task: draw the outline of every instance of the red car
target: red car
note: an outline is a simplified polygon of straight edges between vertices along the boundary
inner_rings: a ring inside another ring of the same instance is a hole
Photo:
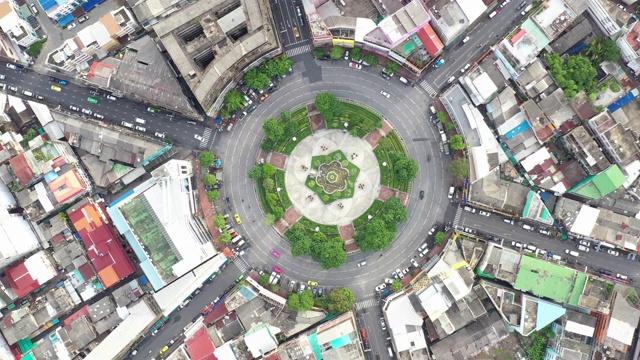
[[[362,69],[362,65],[352,62],[349,62],[349,67],[356,69]]]
[[[272,269],[272,271],[277,272],[275,273],[280,274],[282,273],[282,269],[276,266],[273,266]]]
[[[271,249],[271,251],[270,251],[273,256],[277,258],[280,258],[281,256],[275,249]]]

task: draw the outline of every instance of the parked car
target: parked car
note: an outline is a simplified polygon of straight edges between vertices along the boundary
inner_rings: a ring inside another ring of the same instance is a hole
[[[388,98],[390,98],[390,94],[388,93],[384,90],[380,90],[380,94],[385,97]]]
[[[306,283],[310,286],[318,286],[318,283],[315,281],[310,280]]]
[[[387,326],[386,328],[386,324],[384,318],[381,317],[380,319],[381,327],[383,331],[386,330]]]
[[[155,132],[155,136],[161,138],[165,138],[165,134],[160,132]]]
[[[428,235],[433,235],[437,229],[438,228],[434,225],[435,226],[431,226],[433,227],[429,230]]]
[[[68,24],[66,28],[67,30],[71,30],[75,28],[78,25],[74,22],[72,22]]]
[[[490,213],[486,211],[479,211],[479,215],[489,217],[490,215]]]
[[[396,269],[396,273],[399,279],[405,278],[404,277],[404,275],[400,269]]]
[[[415,259],[411,259],[410,261],[413,266],[417,268],[420,267],[418,263]]]
[[[99,113],[94,113],[93,116],[98,119],[104,119],[104,115],[98,114]]]
[[[503,222],[507,223],[511,225],[514,225],[514,223],[513,219],[504,218],[503,221]]]
[[[426,248],[421,252],[419,253],[419,257],[421,257],[421,258],[425,256],[429,253],[429,249],[427,248]]]
[[[204,140],[203,137],[197,134],[194,134],[194,138],[197,140],[202,142]]]
[[[391,284],[393,283],[393,279],[387,278],[385,278],[384,281],[386,284]]]
[[[419,246],[417,250],[420,252],[427,248],[428,244],[426,242],[424,243],[423,244]]]
[[[82,114],[83,113],[87,115],[92,115],[93,112],[91,110],[83,108],[82,110]]]
[[[242,222],[240,217],[239,214],[236,213],[234,216],[235,221],[236,219],[237,224],[241,224]]]
[[[69,108],[70,110],[75,111],[80,111],[80,108],[77,107],[73,105],[70,105]]]
[[[379,292],[385,289],[387,285],[388,284],[383,284],[376,286],[375,289],[376,292]]]
[[[280,274],[282,273],[282,269],[277,266],[272,266],[272,271],[277,272],[275,273]]]
[[[362,65],[358,64],[354,62],[349,62],[349,67],[356,69],[362,69]]]
[[[579,243],[580,245],[589,246],[591,245],[589,241],[584,240],[580,240]]]
[[[90,19],[89,15],[84,15],[82,16],[77,19],[80,24]]]
[[[619,256],[619,252],[615,250],[611,249],[610,249],[606,251],[608,252],[607,253],[614,256]]]

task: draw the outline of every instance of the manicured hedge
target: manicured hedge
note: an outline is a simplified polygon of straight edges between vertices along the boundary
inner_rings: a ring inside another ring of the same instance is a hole
[[[359,217],[357,218],[353,221],[353,225],[356,229],[364,225],[370,221],[368,218],[369,215],[375,217],[378,212],[382,210],[384,206],[384,202],[380,200],[375,200],[368,210]]]

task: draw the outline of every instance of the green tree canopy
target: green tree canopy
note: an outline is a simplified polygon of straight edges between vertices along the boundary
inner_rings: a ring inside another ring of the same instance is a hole
[[[381,217],[387,225],[388,230],[395,232],[397,223],[404,222],[407,220],[407,212],[405,208],[398,197],[393,197],[386,201],[384,207],[383,213]]]
[[[214,219],[214,226],[219,229],[224,228],[226,225],[226,221],[223,215],[217,215]]]
[[[262,177],[262,166],[260,165],[255,165],[248,171],[248,175],[251,180],[256,181],[260,180]]]
[[[440,122],[445,123],[448,121],[447,114],[446,112],[442,111],[437,111],[436,116]]]
[[[355,61],[358,61],[362,59],[362,49],[358,47],[355,47],[350,50],[350,58]]]
[[[439,231],[435,234],[434,241],[436,246],[440,246],[443,245],[446,238],[446,234],[444,232],[440,231]]]
[[[449,141],[450,147],[454,150],[461,150],[465,149],[465,146],[463,138],[460,134],[456,134],[451,137]]]
[[[263,222],[265,226],[270,226],[274,224],[276,219],[274,215],[269,213],[265,215],[265,218]]]
[[[289,122],[287,121],[291,120],[291,112],[289,111],[282,111],[280,117],[283,122]]]
[[[228,232],[224,232],[222,233],[221,233],[218,240],[222,243],[228,243],[230,242],[232,238],[230,234]]]
[[[365,62],[371,66],[373,67],[377,67],[379,65],[379,61],[378,57],[374,54],[368,54],[363,57],[364,62]]]
[[[391,243],[395,236],[395,232],[388,229],[388,225],[381,219],[375,218],[365,225],[357,229],[354,235],[355,240],[357,241],[358,245],[363,252],[382,250],[387,248]]]
[[[267,164],[269,163],[262,165],[262,176],[263,178],[270,177],[274,176],[277,170],[272,164]]]
[[[213,153],[213,152],[208,151],[204,151],[199,154],[198,157],[201,167],[206,169],[207,168],[213,165],[216,159],[214,154]]]
[[[266,137],[274,141],[279,141],[282,137],[284,133],[284,124],[276,119],[274,118],[270,118],[265,121],[262,127],[265,133]]]
[[[306,311],[310,310],[313,306],[313,296],[312,291],[306,290],[297,294],[293,293],[289,294],[289,299],[288,297],[287,305],[291,310],[296,311]]]
[[[220,195],[218,191],[217,190],[213,190],[211,191],[207,191],[206,194],[208,201],[213,203],[214,202],[218,201]]]
[[[261,285],[264,287],[270,286],[269,285],[269,279],[270,275],[265,273],[260,276],[259,283]]]
[[[275,182],[273,178],[265,178],[262,183],[263,187],[268,191],[275,191]]]
[[[215,175],[209,173],[204,176],[202,182],[203,180],[204,185],[208,186],[212,186],[216,184],[217,180]]]
[[[459,179],[463,179],[469,177],[469,166],[468,162],[466,158],[459,158],[452,161],[451,162],[448,168],[448,172],[453,176]]]
[[[233,89],[226,93],[223,103],[227,107],[228,111],[233,111],[241,109],[244,107],[244,99],[241,93],[237,89]]]
[[[338,100],[334,94],[327,92],[317,94],[315,100],[315,104],[322,117],[326,120],[332,120],[344,113],[344,108],[339,100]]]
[[[287,56],[286,55],[282,55],[277,57],[270,60],[270,62],[273,62],[275,66],[275,72],[274,76],[277,75],[281,76],[287,74],[291,68],[292,64],[292,60]]]
[[[393,61],[388,59],[385,64],[385,72],[391,75],[395,74],[398,70],[399,70],[400,66],[399,64]]]
[[[401,290],[402,288],[402,284],[398,279],[394,279],[391,285],[391,289],[393,292],[397,292]]]
[[[333,46],[330,52],[330,58],[334,60],[338,60],[343,58],[344,56],[345,50],[343,47],[339,46]]]
[[[347,262],[347,256],[343,246],[343,242],[331,241],[327,241],[323,246],[322,253],[320,257],[320,264],[323,269],[338,268]]]
[[[23,136],[23,140],[27,142],[31,141],[32,140],[38,136],[38,134],[36,130],[32,128],[29,128],[25,135]]]
[[[557,83],[563,90],[567,98],[572,99],[581,91],[590,92],[597,86],[596,76],[597,72],[588,58],[580,55],[573,55],[564,59],[555,53],[546,57],[550,73]]]
[[[401,152],[391,152],[390,154],[391,160],[393,167],[394,176],[398,182],[410,182],[414,180],[419,170],[417,162],[409,157],[405,154]]]
[[[296,123],[291,121],[288,121],[284,126],[284,135],[283,133],[284,138],[291,138],[295,136],[298,131],[298,127]]]
[[[254,68],[245,73],[244,80],[247,86],[254,89],[262,89],[269,84],[270,80],[269,76],[265,72],[258,68]]]
[[[340,288],[332,291],[329,296],[328,309],[330,313],[337,314],[341,314],[351,310],[355,302],[355,297],[351,290],[347,288]]]
[[[590,44],[586,47],[584,52],[590,59],[594,65],[598,66],[604,61],[617,62],[621,57],[621,53],[615,42],[613,40],[606,38],[598,37]]]
[[[313,52],[313,56],[316,58],[322,58],[320,57],[324,56],[324,51],[320,48],[314,48]]]

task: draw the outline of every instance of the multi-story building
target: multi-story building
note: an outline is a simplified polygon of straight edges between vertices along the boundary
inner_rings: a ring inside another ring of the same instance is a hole
[[[39,2],[49,18],[55,22],[59,21],[73,12],[78,8],[87,3],[87,0],[77,0],[55,1],[39,0]]]
[[[14,0],[0,0],[0,29],[6,34],[17,44],[23,47],[27,47],[39,40],[38,36],[27,20],[25,15],[21,11],[19,6]]]

